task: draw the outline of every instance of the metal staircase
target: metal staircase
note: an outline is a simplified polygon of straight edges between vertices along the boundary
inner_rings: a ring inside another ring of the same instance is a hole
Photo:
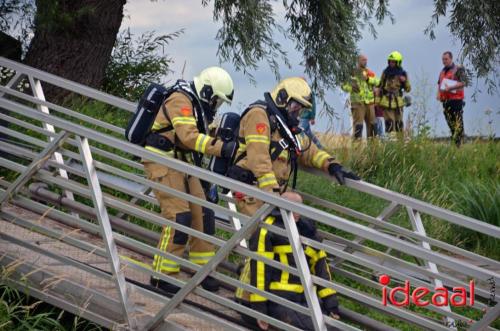
[[[241,320],[238,313],[245,313],[283,330],[299,330],[286,323],[252,310],[233,301],[233,289],[240,287],[310,316],[317,330],[336,328],[343,330],[390,330],[389,319],[400,320],[411,329],[444,330],[454,329],[495,330],[491,325],[500,315],[500,305],[495,297],[493,284],[500,282],[500,262],[477,254],[428,236],[421,218],[428,217],[434,222],[447,222],[500,240],[500,228],[362,181],[347,180],[347,187],[380,200],[382,213],[372,216],[302,192],[307,205],[293,204],[281,198],[200,168],[150,152],[123,139],[123,129],[46,100],[41,85],[50,84],[68,91],[86,103],[104,103],[114,115],[128,118],[135,107],[133,103],[0,57],[0,68],[10,70],[10,78],[0,86],[0,119],[9,125],[1,127],[0,154],[0,264],[3,269],[2,280],[32,296],[112,329],[149,330],[214,329],[245,330],[251,328]],[[222,197],[224,203],[216,205],[177,191],[144,178],[140,157],[162,163],[176,170],[266,202],[253,218],[236,212],[231,195]],[[383,303],[378,275],[389,275],[395,285],[408,280],[414,285],[433,290],[444,285],[451,295],[453,287],[468,287],[470,278],[475,281],[475,303],[473,307],[458,309],[445,305],[410,309]],[[299,305],[238,281],[236,264],[228,262],[246,258],[256,259],[300,277],[304,286],[307,306]],[[217,229],[228,237],[213,237],[160,217],[156,200],[150,192],[153,188],[214,210],[217,216]],[[150,226],[169,226],[213,243],[219,248],[208,265],[200,266],[156,249],[158,235]],[[292,244],[297,267],[293,268],[260,256],[247,249],[244,241],[260,226],[271,232],[287,236]],[[331,258],[335,275],[349,281],[329,282],[311,274],[304,258],[303,244],[325,250]],[[336,320],[322,314],[314,289],[316,285],[335,289],[345,300],[356,303],[359,311],[342,308],[341,320]],[[346,236],[320,230],[321,242],[299,236],[291,212],[307,216],[320,224],[343,231]],[[154,253],[179,262],[183,269],[181,280],[157,273],[149,267]],[[166,296],[147,285],[151,275],[183,287],[176,295]],[[286,230],[260,222],[275,208],[279,208],[285,221]],[[222,291],[213,294],[198,286],[208,274],[224,283]],[[390,222],[392,217],[406,213],[409,227],[404,227]],[[366,316],[366,311],[375,311],[384,318],[379,320]],[[314,175],[323,176],[319,171],[311,171]],[[19,91],[19,83],[28,90]]]

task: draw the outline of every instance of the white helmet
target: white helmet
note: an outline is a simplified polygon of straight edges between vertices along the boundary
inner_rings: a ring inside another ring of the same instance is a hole
[[[199,98],[210,105],[215,110],[224,102],[231,104],[233,98],[234,92],[233,82],[229,74],[222,68],[214,66],[204,69],[199,75],[194,77],[194,85]]]

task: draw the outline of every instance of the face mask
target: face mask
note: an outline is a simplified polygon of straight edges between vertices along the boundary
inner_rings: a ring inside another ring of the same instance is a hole
[[[301,113],[303,110],[303,105],[293,100],[292,99],[287,106],[287,125],[294,134],[297,134],[301,132],[301,130],[299,127],[299,117]]]

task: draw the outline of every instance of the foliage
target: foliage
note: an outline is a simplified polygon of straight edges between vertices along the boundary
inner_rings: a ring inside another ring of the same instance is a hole
[[[111,94],[131,100],[138,100],[150,82],[160,82],[163,76],[170,72],[169,66],[173,61],[165,55],[165,47],[175,38],[182,34],[184,30],[180,30],[170,34],[162,35],[155,35],[154,31],[146,32],[135,39],[129,28],[121,32],[117,37],[110,61],[106,69],[105,78],[103,85],[104,90]]]
[[[285,18],[289,26],[286,30],[275,21],[275,12],[281,11],[268,0],[266,1],[214,1],[214,20],[223,24],[216,37],[219,42],[218,54],[222,62],[231,61],[237,70],[241,70],[246,73],[257,68],[260,61],[267,61],[276,77],[279,78],[279,64],[276,60],[281,57],[288,66],[288,61],[281,45],[276,40],[276,32],[283,34],[286,38],[294,41],[296,49],[301,52],[306,71],[313,81],[314,88],[321,98],[326,90],[332,88],[345,80],[355,60],[357,49],[356,43],[361,37],[361,31],[367,24],[372,34],[376,34],[370,19],[374,17],[380,23],[388,14],[388,0],[328,1],[315,0],[311,1],[298,0],[284,1]],[[207,6],[211,0],[202,0],[203,5]],[[331,112],[331,107],[325,108]]]
[[[497,0],[469,0],[465,1],[435,0],[435,8],[431,21],[425,31],[429,35],[431,39],[435,38],[434,28],[438,25],[440,17],[449,17],[449,22],[447,25],[452,35],[461,42],[462,49],[461,60],[469,62],[478,78],[484,78],[488,84],[490,93],[498,87],[498,70],[500,62],[500,50],[499,46],[500,38],[500,8]]]

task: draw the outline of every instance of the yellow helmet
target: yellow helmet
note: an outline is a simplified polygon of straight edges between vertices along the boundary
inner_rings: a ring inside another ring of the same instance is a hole
[[[215,66],[204,69],[199,75],[194,77],[194,83],[197,94],[201,100],[208,103],[212,103],[214,97],[218,97],[220,100],[231,104],[234,93],[234,89],[233,82],[229,74],[222,68]]]
[[[308,84],[303,78],[299,77],[290,77],[282,80],[274,89],[271,93],[271,95],[275,103],[279,107],[284,107],[292,100],[293,100],[301,104],[306,108],[312,108],[311,97],[311,89]]]
[[[403,58],[402,54],[401,53],[397,51],[394,51],[390,53],[388,57],[388,61],[395,61],[398,66],[401,66]]]

